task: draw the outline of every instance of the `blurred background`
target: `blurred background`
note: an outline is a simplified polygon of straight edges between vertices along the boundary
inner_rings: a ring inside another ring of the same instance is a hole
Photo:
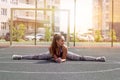
[[[120,46],[120,5],[120,0],[0,0],[0,44],[1,46],[8,45],[8,46],[15,45],[32,45],[49,46],[51,43],[54,34],[63,34],[65,38],[65,44],[69,46],[87,46],[91,47],[96,46],[109,46],[111,47],[116,46]]]

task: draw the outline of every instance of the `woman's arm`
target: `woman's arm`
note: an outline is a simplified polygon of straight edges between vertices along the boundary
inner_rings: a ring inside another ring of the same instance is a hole
[[[65,62],[67,60],[65,59],[61,59],[62,62]]]
[[[58,58],[55,54],[54,55],[52,50],[51,47],[49,47],[49,52],[51,56],[52,56],[54,61],[57,62],[58,60]]]
[[[60,62],[65,62],[66,60],[67,48],[63,48],[64,50],[63,49],[63,54],[62,58],[57,57],[55,54],[54,55],[51,49],[51,47],[49,47],[49,51],[50,53],[53,57],[55,62],[62,63]]]
[[[65,61],[67,56],[68,49],[67,46],[63,46],[62,49],[63,53],[62,57],[63,61]]]
[[[55,61],[58,57],[54,54],[53,57]]]
[[[61,58],[58,58],[59,63],[67,61],[66,60],[66,58],[68,50],[67,46],[64,45],[62,48],[63,54]]]
[[[55,61],[59,63],[65,62],[67,60],[65,59],[57,58]]]

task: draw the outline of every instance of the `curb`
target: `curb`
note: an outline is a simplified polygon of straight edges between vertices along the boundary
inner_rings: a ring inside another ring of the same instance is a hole
[[[46,45],[48,46],[36,45],[11,45],[13,46],[7,45],[0,45],[0,48],[10,48],[8,47],[17,48],[48,48],[50,46]],[[120,46],[112,46],[114,47],[108,46],[72,46],[67,48],[120,48]]]

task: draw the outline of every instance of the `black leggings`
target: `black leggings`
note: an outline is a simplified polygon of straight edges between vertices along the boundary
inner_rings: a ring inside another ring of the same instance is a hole
[[[72,52],[67,51],[69,52],[67,54],[67,58],[68,60],[81,61],[96,61],[96,57],[90,56],[83,56],[76,54]],[[52,59],[52,57],[49,52],[46,52],[41,54],[35,55],[22,55],[22,59],[35,60],[47,60]]]

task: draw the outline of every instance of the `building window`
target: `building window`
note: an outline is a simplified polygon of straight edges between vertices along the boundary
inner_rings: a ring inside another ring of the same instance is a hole
[[[18,4],[18,0],[11,0],[10,3],[13,4]]]
[[[106,3],[110,2],[108,1],[110,0],[106,0]]]
[[[29,4],[29,0],[26,0],[26,4]]]
[[[60,24],[58,23],[60,23],[59,17],[56,16],[56,23]]]
[[[26,12],[26,16],[29,16],[29,12]]]
[[[47,4],[47,8],[52,8],[52,6],[48,5]]]
[[[1,15],[7,15],[7,9],[5,8],[1,8]]]
[[[7,2],[7,0],[1,0],[1,2]]]
[[[56,4],[60,4],[60,0],[55,0],[54,3]]]
[[[1,22],[1,30],[6,30],[7,26],[7,22]]]
[[[106,13],[105,16],[108,21],[109,18],[109,13]]]

